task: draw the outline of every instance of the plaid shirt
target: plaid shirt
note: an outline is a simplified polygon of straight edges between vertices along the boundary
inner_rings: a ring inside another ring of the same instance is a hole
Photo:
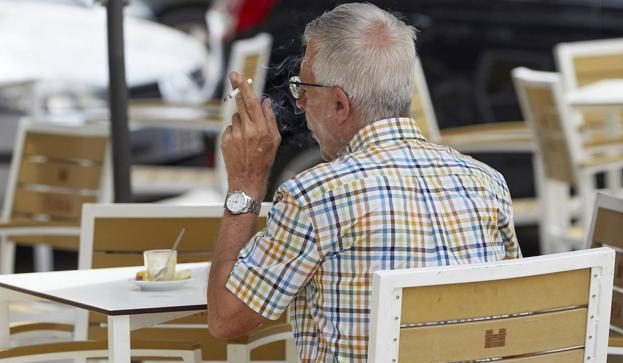
[[[346,154],[332,162],[318,165],[285,182],[275,194],[274,205],[269,215],[266,229],[258,233],[243,249],[227,283],[227,288],[254,310],[268,319],[277,319],[290,305],[290,317],[298,349],[303,362],[366,362],[372,275],[377,270],[471,263],[521,257],[521,253],[514,232],[510,195],[503,177],[493,169],[448,147],[426,142],[413,119],[397,118],[378,121],[361,129],[350,142]]]

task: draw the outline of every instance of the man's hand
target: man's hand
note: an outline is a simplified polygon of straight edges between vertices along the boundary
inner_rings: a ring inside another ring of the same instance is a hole
[[[238,112],[233,115],[231,124],[226,129],[222,137],[221,147],[228,176],[229,190],[240,189],[259,201],[263,200],[270,171],[274,161],[281,139],[277,126],[270,99],[266,99],[261,106],[259,101],[244,78],[239,73],[231,72],[230,79],[233,89],[240,88],[240,93],[236,98]]]

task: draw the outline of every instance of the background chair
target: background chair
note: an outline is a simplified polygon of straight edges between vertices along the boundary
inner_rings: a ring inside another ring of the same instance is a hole
[[[77,251],[78,247],[79,225],[82,204],[89,202],[108,202],[112,200],[112,190],[109,154],[109,133],[107,125],[99,124],[76,126],[38,122],[24,118],[19,123],[4,202],[0,227],[0,269],[2,273],[13,273],[15,249],[15,244],[35,246],[35,271],[52,270],[52,247]]]
[[[564,86],[568,89],[576,89],[601,80],[616,78],[623,78],[623,64],[620,59],[623,57],[623,38],[595,40],[559,43],[554,50],[556,63],[561,75]]]
[[[170,248],[181,228],[187,229],[178,247],[178,262],[194,262],[210,260],[216,239],[219,226],[223,213],[222,203],[213,203],[205,206],[185,206],[142,204],[117,204],[101,205],[93,204],[85,205],[83,213],[79,269],[143,265],[143,250]],[[132,340],[158,340],[199,341],[203,348],[203,361],[216,361],[242,362],[248,359],[269,359],[273,361],[285,361],[287,354],[296,355],[296,352],[285,352],[293,346],[283,343],[284,336],[291,337],[289,322],[284,321],[285,317],[273,324],[266,324],[274,330],[274,343],[270,340],[263,340],[270,343],[251,352],[249,347],[254,347],[256,332],[234,342],[219,340],[208,334],[206,313],[174,321],[168,325],[178,329],[164,329],[160,328],[144,329],[133,332]],[[106,317],[92,312],[88,319],[88,332],[77,330],[76,337],[87,335],[89,339],[103,340],[107,338]],[[258,229],[263,227],[270,204],[264,203],[262,209]]]
[[[405,361],[410,363],[466,361],[491,359],[497,362],[586,362],[605,362],[607,352],[608,320],[610,316],[610,302],[614,263],[614,250],[607,248],[594,249],[498,262],[375,272],[373,281],[372,310],[368,361],[372,363]]]
[[[554,53],[557,66],[562,78],[562,83],[565,91],[570,92],[597,82],[612,79],[623,79],[623,38],[596,40],[560,43],[556,45]],[[601,105],[589,105],[581,108],[578,113],[581,117],[582,123],[580,127],[583,132],[584,142],[590,142],[595,148],[604,144],[617,143],[623,143],[623,136],[620,125],[623,120],[623,108],[614,108]],[[621,175],[615,174],[607,176],[613,179],[617,179],[621,184]]]
[[[418,56],[416,58],[416,67],[415,84],[411,107],[411,115],[418,121],[418,125],[427,139],[432,142],[451,146],[464,153],[532,153],[534,149],[531,133],[524,121],[478,124],[467,126],[440,129],[436,118],[424,73]],[[528,198],[513,198],[514,220],[516,225],[538,224],[540,220],[539,205],[537,198]]]
[[[620,232],[620,227],[623,223],[623,199],[606,193],[597,193],[595,200],[593,213],[590,231],[587,240],[587,248],[606,247],[610,247],[614,249],[616,253],[614,273],[614,288],[612,298],[612,304],[610,326],[609,353],[617,356],[612,356],[608,358],[608,363],[618,362],[623,361],[623,250],[623,237]]]
[[[223,96],[209,102],[196,105],[170,103],[152,100],[132,102],[130,106],[130,119],[132,124],[147,127],[184,128],[216,133],[215,152],[215,168],[195,167],[174,167],[135,165],[132,169],[132,183],[136,193],[161,194],[173,193],[177,194],[188,193],[180,197],[168,199],[165,203],[176,204],[200,203],[208,201],[223,200],[226,190],[226,176],[220,152],[220,136],[235,111],[235,102],[223,102],[223,98],[231,92],[231,86],[227,80],[223,88]],[[236,71],[253,80],[252,88],[257,95],[261,95],[264,88],[272,42],[272,37],[264,32],[254,37],[236,41],[232,46],[226,74]]]
[[[533,71],[526,68],[516,68],[512,73],[522,112],[528,124],[532,128],[537,144],[538,166],[537,178],[542,197],[541,205],[543,220],[541,224],[541,250],[545,253],[550,253],[583,248],[588,226],[594,194],[598,188],[596,176],[605,173],[619,173],[623,167],[623,144],[614,144],[592,149],[590,143],[583,141],[579,126],[581,122],[576,114],[569,111],[568,107],[564,102],[560,76],[554,73]],[[621,186],[606,179],[605,188],[614,193],[620,192]]]

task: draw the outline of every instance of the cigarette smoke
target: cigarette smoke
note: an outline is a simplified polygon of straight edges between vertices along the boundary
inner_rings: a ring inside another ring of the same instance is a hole
[[[261,98],[267,97],[271,98],[273,111],[276,117],[278,126],[282,139],[282,146],[291,146],[301,149],[306,147],[315,143],[306,125],[304,112],[298,109],[294,100],[289,91],[288,79],[292,76],[298,74],[302,57],[298,56],[287,56],[282,62],[268,69],[268,74],[272,74],[266,86],[266,92]]]

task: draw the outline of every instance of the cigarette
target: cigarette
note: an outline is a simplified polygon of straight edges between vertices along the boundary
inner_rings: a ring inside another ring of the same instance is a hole
[[[239,94],[240,92],[239,88],[236,88],[225,97],[224,97],[223,101],[226,102],[228,102]],[[253,82],[253,80],[251,79],[247,79],[247,83],[251,85]]]

